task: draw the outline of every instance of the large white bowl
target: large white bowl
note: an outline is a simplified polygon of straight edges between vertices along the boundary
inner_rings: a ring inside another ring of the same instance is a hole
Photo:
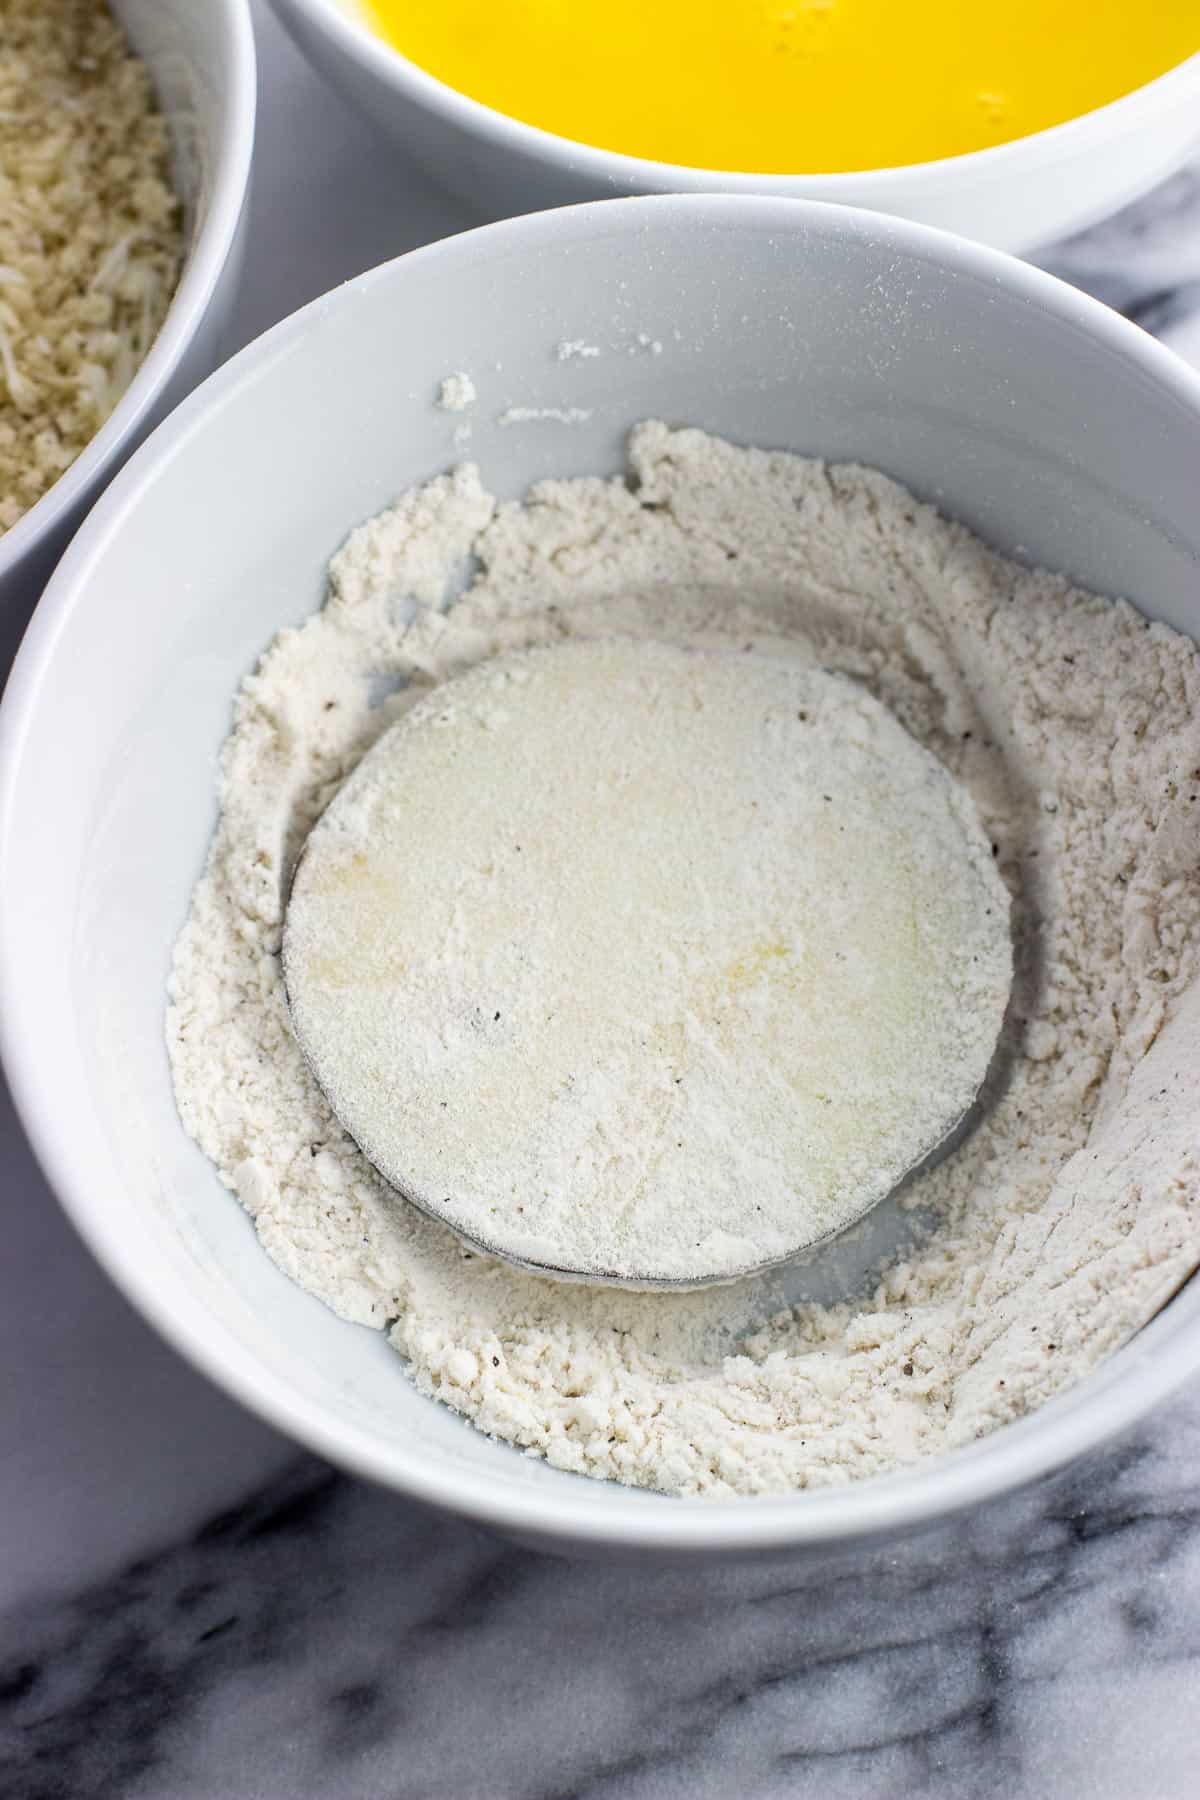
[[[849,1489],[730,1504],[671,1499],[564,1475],[488,1439],[413,1389],[381,1335],[342,1323],[278,1272],[176,1118],[162,1035],[168,959],[213,827],[216,762],[236,685],[273,633],[318,605],[326,560],[352,525],[454,460],[454,416],[434,406],[439,379],[462,368],[479,384],[472,452],[503,495],[518,495],[536,475],[617,470],[627,427],[647,414],[700,424],[739,439],[879,464],[993,540],[1135,602],[1152,616],[1200,633],[1200,378],[1135,327],[1053,279],[1001,255],[927,229],[854,211],[769,199],[690,196],[611,202],[506,222],[429,247],[352,281],[267,333],[191,395],[117,478],[69,549],[34,618],[0,712],[0,1041],[19,1109],[53,1188],[112,1277],[176,1347],[265,1418],[350,1470],[539,1542],[663,1553],[797,1551],[915,1525],[1032,1479],[1129,1424],[1200,1364],[1200,1281],[1191,1285],[1127,1348],[1042,1412],[967,1449]],[[592,408],[586,422],[500,425],[507,406]],[[563,363],[553,353],[562,338],[586,339],[609,353]]]
[[[1180,164],[1200,140],[1200,54],[1117,101],[1052,128],[985,150],[917,165],[846,173],[777,175],[704,170],[608,152],[535,128],[469,98],[427,73],[373,33],[357,0],[271,0],[278,14],[317,68],[385,131],[416,153],[432,175],[487,217],[619,195],[677,192],[753,193],[813,199],[872,208],[967,235],[1002,249],[1025,252],[1097,221],[1146,190]]]
[[[141,439],[218,362],[241,263],[241,232],[252,157],[256,95],[254,43],[247,0],[112,0],[113,9],[148,68],[171,132],[174,176],[187,210],[189,245],[181,280],[154,345],[108,420],[66,472],[0,540],[0,669],[6,665],[5,641],[15,636],[66,542],[103,486]]]

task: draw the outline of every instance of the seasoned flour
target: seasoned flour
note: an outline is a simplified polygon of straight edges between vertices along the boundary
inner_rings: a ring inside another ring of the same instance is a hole
[[[1200,1259],[1196,1194],[1200,1005],[1188,988],[1197,972],[1200,660],[1192,643],[1132,611],[1000,559],[877,473],[752,450],[651,423],[632,435],[633,481],[543,482],[522,505],[496,505],[469,467],[432,482],[354,533],[333,562],[327,605],[301,629],[282,632],[241,690],[221,772],[221,822],[175,956],[167,1034],[183,1122],[254,1217],[263,1245],[288,1273],[349,1319],[387,1329],[418,1388],[559,1467],[672,1491],[726,1495],[841,1483],[968,1440],[1048,1399],[1119,1345],[1163,1304]],[[838,1305],[788,1304],[768,1277],[688,1294],[642,1294],[554,1283],[474,1254],[387,1189],[335,1122],[292,1039],[279,964],[284,896],[305,834],[374,739],[431,686],[495,653],[570,637],[619,635],[729,646],[846,673],[873,694],[970,789],[1012,896],[1017,972],[1001,1063],[972,1136],[909,1189],[912,1241],[860,1296]],[[442,606],[472,554],[480,573],[448,611]]]

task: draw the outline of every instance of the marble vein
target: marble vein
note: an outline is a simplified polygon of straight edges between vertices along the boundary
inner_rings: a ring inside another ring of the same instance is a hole
[[[1088,232],[1047,250],[1038,260],[1047,269],[1097,297],[1194,360],[1200,361],[1200,163],[1181,170],[1146,198]]]
[[[1000,1795],[1183,1796],[1195,1746],[1190,1722],[1166,1714],[1200,1679],[1200,1393],[1155,1419],[1152,1428],[1026,1495],[992,1506],[913,1541],[812,1564],[651,1568],[564,1561],[509,1546],[344,1479],[308,1457],[188,1538],[58,1602],[27,1607],[0,1623],[0,1792],[17,1800],[102,1800],[102,1796],[338,1796],[340,1800],[674,1800],[674,1796],[922,1796],[987,1800]],[[1147,1740],[1114,1729],[1113,1707],[1131,1671],[1157,1685],[1156,1730]],[[1098,1739],[1107,1753],[1079,1787]]]

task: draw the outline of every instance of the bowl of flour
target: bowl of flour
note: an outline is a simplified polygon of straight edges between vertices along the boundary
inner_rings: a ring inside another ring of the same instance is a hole
[[[1173,357],[1099,306],[1004,256],[904,224],[797,202],[686,197],[606,203],[489,227],[380,268],[284,322],[213,378],[158,431],[94,514],[48,592],[4,700],[0,941],[4,1055],[20,1110],[57,1193],[104,1265],[168,1340],[264,1417],[349,1469],[541,1544],[660,1554],[790,1552],[907,1528],[1033,1479],[1129,1424],[1200,1364],[1200,1213],[1195,1124],[1200,1073],[1200,546],[1189,477],[1200,445],[1200,382]],[[966,1132],[857,1226],[796,1261],[708,1289],[646,1292],[564,1283],[497,1261],[397,1196],[331,1112],[293,1033],[279,951],[292,875],[311,828],[390,725],[488,661],[596,640],[745,654],[856,684],[967,792],[1010,907],[1014,982],[998,1050]]]

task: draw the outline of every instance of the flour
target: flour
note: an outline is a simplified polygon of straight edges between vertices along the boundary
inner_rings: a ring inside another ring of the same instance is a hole
[[[513,405],[498,415],[498,422],[502,427],[526,423],[549,422],[572,424],[587,422],[592,416],[592,409],[574,405],[564,406],[531,407],[526,405]]]
[[[456,371],[443,378],[439,385],[438,398],[437,403],[442,410],[456,412],[467,411],[477,400],[477,392],[474,382],[469,374],[464,371]]]
[[[175,958],[167,1032],[182,1120],[247,1208],[270,1255],[346,1318],[387,1329],[419,1389],[558,1467],[665,1490],[726,1496],[846,1482],[970,1440],[1058,1393],[1133,1334],[1200,1261],[1195,1118],[1200,1117],[1200,1004],[1188,988],[1197,973],[1200,660],[1192,643],[1114,603],[999,559],[879,474],[729,446],[698,433],[647,424],[632,437],[633,486],[601,479],[542,483],[523,505],[496,506],[469,467],[434,481],[353,534],[332,564],[329,602],[304,628],[282,632],[241,690],[221,772],[221,822]],[[278,959],[289,874],[308,830],[371,743],[432,685],[498,651],[608,633],[753,648],[860,681],[971,791],[1012,895],[1017,971],[1002,1068],[971,1137],[910,1188],[914,1239],[863,1293],[838,1304],[787,1304],[766,1277],[696,1293],[646,1295],[551,1283],[465,1251],[448,1231],[396,1199],[336,1124],[292,1038]],[[447,588],[472,552],[482,569],[466,596],[441,611]]]
[[[384,1177],[475,1245],[541,1270],[643,1286],[741,1277],[833,1236],[867,1212],[948,1137],[976,1101],[997,1045],[1011,986],[1009,899],[968,793],[857,683],[777,657],[602,637],[492,657],[426,696],[368,752],[310,832],[289,899],[281,956],[296,1036],[336,1114]]]

